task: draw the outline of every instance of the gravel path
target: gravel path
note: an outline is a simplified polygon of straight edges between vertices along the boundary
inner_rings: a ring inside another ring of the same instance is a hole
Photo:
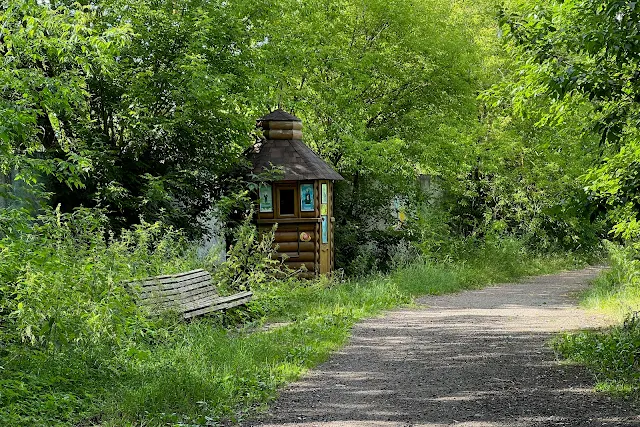
[[[298,382],[286,388],[262,420],[246,422],[245,426],[369,426],[373,427],[430,426],[492,427],[497,426],[640,426],[638,412],[631,402],[620,401],[592,391],[592,378],[583,368],[559,364],[547,343],[559,331],[606,325],[607,319],[576,308],[577,295],[598,270],[588,269],[528,279],[525,283],[503,285],[446,296],[421,298],[418,307],[393,311],[382,317],[365,321],[355,327],[349,344]]]

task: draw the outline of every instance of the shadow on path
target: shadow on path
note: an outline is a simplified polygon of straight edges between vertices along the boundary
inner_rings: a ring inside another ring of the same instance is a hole
[[[620,401],[592,391],[592,379],[583,368],[559,364],[547,343],[558,331],[600,326],[606,323],[605,319],[575,308],[576,295],[596,273],[595,268],[530,279],[526,283],[505,285],[450,296],[422,298],[420,308],[394,311],[381,318],[371,319],[358,325],[349,344],[342,350],[299,382],[288,387],[261,421],[245,422],[247,426],[397,426],[640,426],[640,418],[630,402]]]

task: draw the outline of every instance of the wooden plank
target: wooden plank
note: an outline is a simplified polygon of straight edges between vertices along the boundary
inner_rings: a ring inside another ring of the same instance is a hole
[[[227,304],[243,298],[251,297],[252,293],[247,291],[225,297],[219,297],[206,300],[206,304],[199,301],[189,304],[183,306],[183,311],[188,312],[200,309],[211,306],[213,307],[224,304]]]
[[[180,288],[171,288],[167,289],[159,286],[154,288],[146,288],[142,290],[138,293],[141,298],[145,298],[152,294],[159,295],[166,295],[168,296],[180,293],[182,291],[188,291],[196,289],[205,288],[212,285],[210,282],[199,282],[197,283],[190,284]]]
[[[178,283],[162,283],[154,285],[150,285],[143,287],[139,287],[139,292],[146,293],[158,291],[169,292],[184,288],[195,286],[206,286],[211,284],[211,277],[205,278],[198,278]]]
[[[143,289],[150,286],[163,286],[168,289],[172,287],[176,287],[187,284],[197,282],[198,280],[203,281],[210,280],[211,276],[208,272],[204,271],[203,273],[199,273],[191,276],[185,276],[176,279],[166,278],[161,279],[149,278],[138,282]]]
[[[213,304],[203,307],[184,312],[182,316],[186,319],[195,317],[209,313],[217,311],[222,310],[236,306],[247,303],[251,297],[245,297],[245,298],[223,303],[219,303]]]
[[[152,288],[148,287],[142,289],[138,294],[143,298],[146,296],[151,294],[166,295],[168,296],[177,294],[181,292],[186,292],[197,289],[211,287],[213,286],[210,280],[206,281],[201,281],[193,283],[187,284],[181,287],[164,287],[170,285],[159,286]]]
[[[248,291],[225,297],[220,297],[215,286],[211,282],[211,275],[206,271],[201,269],[172,275],[157,276],[136,281],[126,282],[127,286],[136,290],[140,303],[153,311],[166,310],[174,310],[183,313],[184,318],[190,318],[205,313],[223,309],[246,303],[251,298],[252,293]]]
[[[287,261],[296,262],[315,261],[315,252],[299,252],[301,253],[293,252],[285,252],[285,253],[278,251],[277,257],[282,257],[282,255],[287,255]]]
[[[203,298],[198,298],[191,301],[186,302],[172,301],[167,304],[151,304],[150,306],[160,309],[164,307],[166,309],[172,309],[182,313],[211,306],[211,305],[216,303],[221,298],[218,296],[211,296],[213,295]]]
[[[310,223],[308,224],[279,224],[278,231],[277,229],[276,233],[281,232],[296,232],[309,231],[313,231],[315,227],[315,223]]]
[[[215,303],[211,306],[184,313],[184,318],[187,319],[215,311],[231,308],[249,302],[252,296],[252,292],[248,291],[233,295],[229,297],[224,297],[225,299],[220,302]]]
[[[305,224],[312,223],[321,222],[321,218],[281,218],[277,219],[258,219],[257,222],[259,224],[272,224],[277,223],[282,225],[297,224]],[[304,212],[313,215],[313,212]]]
[[[276,245],[279,247],[276,249],[280,252],[298,252],[298,242],[283,242]],[[300,252],[315,252],[315,246],[314,242],[299,242],[299,248]]]
[[[289,260],[288,260],[284,263],[286,267],[294,269],[301,269],[303,265],[306,267],[308,271],[313,272],[314,270],[314,262],[294,262],[296,261],[289,262]]]
[[[214,304],[218,301],[220,297],[206,297],[208,298],[199,299],[186,303],[180,304],[179,306],[182,312],[186,312],[210,306]]]
[[[177,279],[179,280],[186,276],[192,275],[196,275],[204,273],[205,274],[209,274],[206,270],[200,269],[195,269],[197,270],[193,270],[186,272],[169,275],[163,275],[155,276],[143,279],[144,280],[156,280],[173,279]]]
[[[285,232],[279,231],[275,233],[275,239],[274,237],[275,242],[279,243],[282,242],[297,242],[299,238],[299,234],[295,231],[291,232]]]
[[[219,298],[217,291],[213,288],[201,288],[197,290],[194,290],[189,293],[168,296],[152,296],[142,301],[143,304],[167,304],[169,303],[182,304],[205,298]]]
[[[183,282],[181,285],[169,284],[163,284],[155,286],[149,286],[144,288],[140,288],[139,292],[145,294],[156,292],[162,292],[168,294],[177,292],[181,289],[189,289],[201,287],[212,286],[211,279],[203,280],[199,279],[195,280]]]
[[[226,299],[236,297],[238,294],[227,297],[220,297],[215,289],[208,289],[205,293],[167,300],[160,300],[155,298],[151,298],[144,301],[145,305],[167,306],[175,308],[184,307],[195,305],[201,306],[203,301],[208,304],[212,303],[215,301],[225,301]]]

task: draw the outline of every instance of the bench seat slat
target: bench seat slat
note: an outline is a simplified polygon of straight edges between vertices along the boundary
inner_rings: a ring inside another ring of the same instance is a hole
[[[139,287],[144,290],[148,288],[152,288],[159,287],[167,289],[172,289],[176,288],[193,283],[206,282],[211,280],[211,275],[204,275],[200,276],[190,277],[185,279],[179,282],[170,282],[168,281],[164,282],[153,280],[146,280],[143,282],[139,282]]]
[[[196,270],[192,270],[191,272],[175,275],[156,276],[144,278],[140,280],[141,282],[152,281],[163,283],[178,283],[195,277],[206,276],[211,275],[208,271],[201,269]]]
[[[206,304],[204,304],[199,300],[189,303],[183,304],[182,307],[185,312],[200,308],[211,305],[214,306],[222,304],[226,304],[252,295],[250,291],[248,296],[244,293],[235,294],[230,296],[213,298],[206,299]]]
[[[167,275],[161,275],[147,278],[143,280],[147,280],[154,279],[152,280],[174,279],[172,282],[183,280],[184,276],[203,274],[208,274],[210,273],[203,269],[196,269],[185,272]]]
[[[152,298],[141,301],[141,304],[147,306],[158,306],[165,305],[174,307],[179,306],[206,299],[209,300],[214,300],[220,297],[218,294],[211,291],[207,291],[202,293],[188,296],[183,298]]]
[[[178,282],[172,282],[166,281],[164,282],[153,279],[152,280],[146,279],[144,281],[138,282],[139,287],[144,291],[151,289],[168,289],[166,290],[174,289],[194,283],[207,283],[211,281],[211,276],[207,272],[207,274],[198,276],[188,277]]]
[[[252,296],[252,292],[244,292],[240,294],[233,295],[234,299],[233,300],[229,300],[200,309],[192,311],[185,312],[183,316],[186,319],[209,313],[215,311],[231,308],[249,302]],[[240,298],[236,296],[242,294],[246,294]]]
[[[203,312],[210,308],[212,309],[209,312],[228,308],[248,302],[252,296],[252,292],[243,292],[228,297],[206,298],[207,299],[198,300],[185,304],[177,304],[169,306],[166,305],[154,306],[156,308],[163,308],[173,309],[184,313],[184,315],[191,314],[192,317],[199,314],[192,315],[197,312],[197,313],[204,314]]]
[[[141,303],[145,305],[165,305],[178,306],[188,304],[197,301],[206,299],[209,300],[214,300],[221,297],[218,294],[210,290],[205,290],[205,292],[180,298],[173,298],[153,299],[153,298],[145,300]]]
[[[145,291],[140,293],[139,296],[141,299],[145,299],[154,297],[171,297],[179,295],[187,295],[190,293],[196,293],[202,289],[208,289],[213,292],[217,293],[216,289],[209,283],[198,283],[194,284],[188,285],[183,288],[172,289],[168,290],[161,289],[150,291]]]

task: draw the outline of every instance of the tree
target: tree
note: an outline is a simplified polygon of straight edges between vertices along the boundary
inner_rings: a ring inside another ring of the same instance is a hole
[[[138,222],[140,215],[150,220],[160,219],[199,234],[198,219],[224,191],[224,175],[231,170],[250,141],[251,118],[245,105],[248,93],[249,38],[243,15],[228,4],[198,0],[142,2],[117,0],[100,2],[96,10],[96,26],[106,29],[124,21],[129,23],[133,36],[128,44],[120,49],[109,73],[96,74],[88,82],[91,123],[84,129],[93,149],[94,169],[84,180],[88,191],[81,194],[56,185],[54,202],[60,202],[68,209],[78,205],[107,207],[112,213],[112,222],[121,227]]]
[[[25,0],[11,3],[2,13],[2,50],[4,62],[0,75],[3,82],[1,139],[3,152],[2,171],[19,170],[18,178],[32,184],[45,184],[51,205],[61,204],[64,212],[80,206],[105,208],[110,214],[112,227],[118,228],[137,223],[141,216],[151,221],[159,219],[186,229],[196,236],[200,233],[198,218],[224,190],[224,177],[240,160],[242,151],[250,143],[252,110],[248,108],[249,32],[243,11],[227,4],[198,0],[141,2],[121,0],[94,2],[84,7],[74,2],[43,3]]]
[[[56,9],[39,5],[35,0],[19,0],[1,3],[0,23],[0,53],[2,60],[0,71],[0,173],[5,175],[17,170],[17,177],[32,187],[45,175],[65,185],[76,189],[83,186],[83,176],[92,166],[90,147],[83,135],[83,129],[90,123],[89,112],[88,79],[97,74],[108,74],[113,66],[115,53],[130,37],[130,28],[126,25],[119,25],[100,31],[91,26],[94,14],[89,7],[77,7],[73,9],[62,6]],[[0,190],[0,195],[10,196],[11,185],[4,185]]]
[[[408,234],[382,228],[380,224],[390,225],[392,198],[403,194],[413,205],[421,198],[417,180],[418,174],[429,174],[455,184],[459,172],[469,167],[467,156],[479,128],[476,97],[485,76],[473,34],[479,25],[463,23],[473,11],[445,2],[422,0],[416,2],[331,0],[302,2],[290,1],[261,1],[255,8],[262,12],[252,16],[258,42],[257,53],[261,70],[256,84],[266,109],[278,106],[291,110],[303,120],[305,141],[336,168],[348,180],[337,189],[338,229],[336,236],[347,239],[341,242],[338,258],[354,260],[364,241],[372,242],[381,258],[388,257],[396,243]]]
[[[640,148],[637,129],[640,95],[640,75],[637,70],[640,56],[640,44],[637,39],[640,31],[640,9],[636,2],[579,0],[560,2],[531,2],[507,9],[503,15],[505,34],[517,57],[519,77],[513,85],[516,107],[521,110],[533,106],[543,98],[549,101],[549,108],[542,118],[545,122],[565,126],[567,116],[577,114],[586,125],[582,131],[598,138],[596,161],[583,177],[588,195],[594,204],[607,213],[613,224],[613,233],[629,241],[636,241],[640,236],[637,214],[640,207],[639,180]]]

